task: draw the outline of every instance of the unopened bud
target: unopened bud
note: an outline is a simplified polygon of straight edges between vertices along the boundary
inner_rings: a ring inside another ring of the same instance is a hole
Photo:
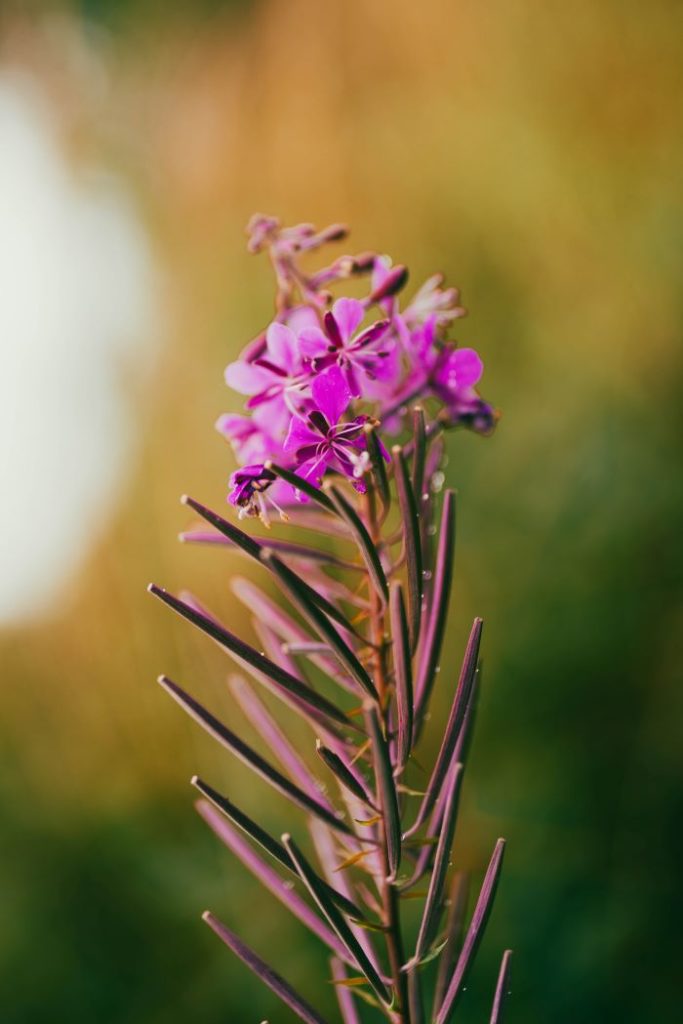
[[[370,294],[370,302],[378,302],[384,299],[391,297],[399,292],[405,285],[408,279],[408,269],[403,265],[398,265],[389,271],[383,282]]]

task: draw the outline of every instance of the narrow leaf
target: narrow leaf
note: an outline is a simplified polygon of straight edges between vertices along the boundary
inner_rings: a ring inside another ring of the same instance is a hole
[[[314,562],[348,571],[363,572],[363,566],[358,562],[343,559],[329,551],[297,543],[264,536],[253,538],[256,543],[262,546],[266,546],[291,559],[295,559],[307,562]],[[195,528],[184,530],[178,535],[181,543],[194,544],[230,548],[234,548],[234,543],[221,533],[204,529]]]
[[[372,743],[373,758],[379,798],[383,819],[389,874],[390,879],[395,879],[399,868],[401,855],[401,828],[398,801],[387,744],[376,707],[370,707],[366,717]]]
[[[393,648],[393,659],[396,688],[397,720],[397,744],[396,748],[397,770],[402,770],[410,754],[412,742],[413,718],[413,691],[409,633],[403,593],[400,583],[394,583],[391,588],[390,605],[390,613]]]
[[[277,556],[270,552],[263,556],[278,578],[283,590],[309,624],[330,647],[342,665],[366,692],[377,701],[377,693],[371,679],[352,649],[342,638],[320,609],[309,599],[298,578]]]
[[[417,406],[412,409],[413,435],[414,444],[412,460],[412,484],[418,507],[421,507],[424,482],[426,451],[426,434],[424,410]]]
[[[203,915],[203,919],[240,960],[298,1016],[306,1024],[326,1024],[324,1018],[319,1014],[278,974],[269,966],[248,946],[210,912],[206,911]]]
[[[398,499],[400,508],[406,558],[410,615],[410,626],[411,648],[415,649],[419,637],[423,590],[422,559],[418,508],[412,485],[409,477],[404,453],[398,445],[393,450],[395,475]]]
[[[385,512],[389,509],[391,501],[389,483],[385,459],[380,446],[376,428],[368,424],[364,427],[367,444],[367,448],[378,492]]]
[[[246,716],[267,745],[273,752],[294,782],[313,799],[326,806],[332,814],[334,809],[315,782],[308,767],[299,755],[264,705],[257,696],[251,686],[241,676],[231,676],[228,682],[232,691]]]
[[[286,869],[298,876],[296,869],[285,847],[238,808],[226,797],[195,775],[191,781],[192,785],[232,822]],[[321,878],[320,883],[326,890],[330,898],[352,917],[363,918],[363,913],[344,893],[340,893],[332,886]]]
[[[422,723],[429,702],[440,657],[447,618],[453,573],[455,542],[456,496],[454,491],[446,490],[440,520],[438,546],[434,566],[434,576],[430,604],[430,609],[418,656],[416,676],[416,718]]]
[[[329,923],[356,961],[380,999],[386,1004],[390,1003],[391,996],[378,973],[360,945],[338,908],[329,897],[325,889],[321,886],[318,876],[292,838],[286,834],[282,836],[282,841],[296,867],[301,878],[316,903],[327,919]]]
[[[335,893],[342,894],[349,904],[357,894],[362,896],[363,885],[359,882],[353,889],[344,871],[334,872],[334,866],[337,852],[334,837],[330,830],[317,819],[311,819],[310,830],[317,856],[323,871],[323,875],[329,888]],[[348,911],[341,902],[337,901],[338,905],[349,918],[349,925],[357,940],[372,963],[377,973],[382,976],[381,970],[371,936],[368,932],[375,929],[375,925],[366,930],[365,925],[370,923],[366,918]],[[372,907],[372,901],[365,901],[379,917],[382,912],[381,908]]]
[[[421,961],[438,930],[442,907],[443,895],[450,859],[456,823],[463,766],[457,764],[450,774],[448,782],[449,789],[432,872],[415,950],[415,958]]]
[[[423,824],[433,806],[453,759],[453,755],[470,699],[476,673],[483,621],[477,617],[473,624],[468,641],[454,699],[439,753],[415,822],[405,835],[410,836]]]
[[[503,1024],[505,1013],[505,1007],[509,993],[512,950],[506,950],[503,955],[498,977],[490,1020],[490,1024]]]
[[[505,845],[505,839],[498,839],[483,882],[468,931],[462,949],[442,1003],[435,1018],[435,1024],[448,1024],[462,991],[467,975],[475,956],[489,917],[499,878]]]
[[[241,550],[255,560],[263,563],[264,545],[219,515],[185,494],[181,501],[190,507],[217,529],[224,536]],[[339,624],[353,632],[353,628],[346,617],[329,601],[319,592],[302,580],[301,585],[308,595],[311,601],[316,604],[331,618]]]
[[[407,834],[403,837],[404,848],[409,848],[414,841],[418,844],[419,850],[412,876],[401,887],[402,892],[418,884],[431,867],[434,851],[437,844],[445,810],[446,801],[449,789],[448,780],[452,767],[447,774],[446,781],[436,799],[428,821],[424,836],[420,839],[406,838]]]
[[[367,858],[373,851],[367,850],[368,849],[358,851],[350,855],[333,869],[335,873],[339,871],[344,870],[358,863]]]
[[[386,576],[376,547],[372,540],[365,524],[339,488],[331,485],[327,491],[334,505],[340,516],[347,524],[355,539],[368,571],[370,577],[383,602],[387,601],[389,592]]]
[[[252,848],[229,823],[207,800],[197,801],[197,811],[216,835],[234,854],[244,865],[282,904],[339,957],[349,963],[356,970],[357,966],[337,936],[288,883],[283,880]]]
[[[372,801],[358,776],[344,761],[340,755],[325,747],[318,739],[316,745],[316,751],[320,757],[337,778],[341,784],[362,801],[372,807]]]
[[[180,687],[167,677],[161,676],[158,681],[189,715],[211,735],[280,793],[309,813],[318,817],[331,827],[343,833],[356,836],[353,830],[325,805],[302,790],[281,773]]]
[[[325,714],[336,723],[358,731],[363,731],[332,703],[292,675],[285,671],[226,629],[161,588],[151,583],[148,589],[170,607],[260,673],[269,677],[274,683],[303,700]]]
[[[434,994],[434,1004],[439,1006],[442,1001],[461,948],[469,893],[469,879],[467,874],[463,872],[456,872],[451,880],[448,899],[449,905],[446,929],[447,943],[439,962]]]
[[[303,643],[310,642],[311,636],[275,602],[249,580],[235,576],[231,581],[231,588],[237,597],[253,612],[259,625],[265,625],[286,642]],[[309,655],[309,660],[318,667],[336,683],[348,691],[357,694],[357,687],[341,672],[336,658],[321,653]],[[298,677],[300,672],[293,668],[294,663],[287,659],[290,664],[288,671]],[[282,659],[271,653],[270,658],[280,663]]]
[[[278,477],[288,483],[298,491],[310,498],[327,511],[334,514],[335,510],[334,506],[327,495],[319,488],[309,482],[291,471],[270,461],[265,463],[265,468],[270,470]]]

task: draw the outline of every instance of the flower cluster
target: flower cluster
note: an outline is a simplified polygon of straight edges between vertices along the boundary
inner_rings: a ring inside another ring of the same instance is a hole
[[[247,397],[247,415],[227,414],[220,417],[216,428],[231,443],[241,467],[232,475],[228,499],[244,515],[266,516],[267,501],[280,511],[306,495],[271,471],[272,463],[317,486],[328,471],[346,476],[362,492],[368,460],[367,426],[395,435],[405,430],[405,415],[410,403],[432,400],[441,427],[465,426],[484,435],[493,429],[497,415],[475,390],[483,372],[482,360],[472,348],[459,348],[446,337],[452,322],[465,314],[455,288],[444,288],[441,275],[432,276],[402,309],[398,298],[409,277],[406,268],[374,253],[342,257],[313,274],[305,274],[300,265],[302,255],[346,236],[346,228],[336,224],[320,232],[306,224],[283,229],[275,218],[256,215],[248,226],[250,252],[269,252],[277,283],[276,318],[226,370],[226,384]],[[368,293],[364,298],[333,297],[328,286],[364,276],[369,279]]]

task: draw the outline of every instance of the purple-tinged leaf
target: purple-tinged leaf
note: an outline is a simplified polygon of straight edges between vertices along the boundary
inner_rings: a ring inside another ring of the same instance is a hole
[[[507,999],[510,993],[509,991],[511,964],[512,950],[506,950],[503,955],[498,977],[490,1020],[490,1024],[503,1024]]]
[[[340,489],[334,486],[329,486],[328,493],[339,515],[346,523],[355,539],[368,571],[371,580],[383,603],[387,602],[389,593],[387,579],[376,547],[372,540],[365,524]]]
[[[434,767],[414,825],[406,833],[407,837],[411,836],[419,829],[426,819],[441,788],[449,767],[452,763],[455,749],[470,699],[476,673],[483,621],[478,617],[474,622],[469,637],[451,710],[439,753]]]
[[[197,801],[196,810],[217,836],[234,854],[244,865],[282,904],[339,957],[347,962],[355,970],[357,965],[336,935],[327,925],[298,894],[292,887],[292,883],[283,880],[252,848],[228,822],[207,800]]]
[[[451,879],[448,901],[448,914],[446,926],[446,944],[440,957],[434,993],[434,1004],[439,1006],[442,1001],[447,987],[448,981],[454,969],[461,948],[466,915],[469,892],[469,876],[463,872],[456,872]]]
[[[372,743],[373,760],[379,800],[382,816],[390,881],[395,879],[400,865],[401,853],[401,827],[398,800],[389,754],[388,745],[382,729],[382,725],[376,707],[367,708],[366,719]]]
[[[346,761],[337,753],[325,747],[318,739],[316,745],[316,751],[322,760],[332,772],[341,784],[345,787],[355,796],[363,802],[373,808],[373,803],[357,774],[353,772]]]
[[[309,827],[318,859],[321,866],[325,882],[332,893],[346,898],[347,903],[352,904],[352,897],[358,894],[362,895],[361,887],[358,883],[353,889],[346,875],[345,869],[339,869],[337,865],[338,854],[336,844],[336,837],[323,823],[316,819],[311,819]],[[373,943],[371,930],[361,925],[358,914],[350,914],[341,901],[337,899],[337,903],[350,919],[349,925],[356,939],[380,976],[382,974]],[[377,908],[366,900],[366,904],[376,914]],[[374,853],[375,860],[379,863],[378,853]],[[367,869],[369,865],[369,858],[364,862]],[[367,925],[367,917],[362,923]],[[371,833],[375,839],[374,828]]]
[[[330,647],[342,665],[356,681],[362,689],[374,699],[378,699],[377,692],[367,672],[350,646],[346,643],[326,617],[312,601],[301,587],[299,578],[273,553],[264,554],[264,559],[276,575],[284,592],[307,622]]]
[[[185,495],[181,501],[190,507],[201,516],[237,547],[250,557],[257,561],[265,564],[263,557],[264,548],[262,544],[227,520],[190,497]],[[355,632],[348,620],[338,608],[324,597],[321,593],[310,586],[305,580],[301,580],[300,585],[312,602],[320,607],[323,612],[348,631]]]
[[[430,869],[443,819],[448,791],[448,775],[447,780],[436,800],[425,831],[424,842],[419,848],[412,874],[408,880],[402,883],[400,888],[402,893],[406,893],[419,883]]]
[[[331,814],[335,810],[315,782],[308,767],[299,755],[249,684],[241,676],[231,676],[229,680],[230,687],[242,710],[253,726],[296,784],[313,799],[327,807]]]
[[[301,878],[315,902],[327,919],[330,925],[356,961],[372,987],[381,1000],[386,1004],[391,1003],[391,997],[384,983],[370,960],[367,956],[338,908],[321,885],[319,878],[291,836],[287,834],[282,836],[282,841],[296,867]]]
[[[319,817],[331,827],[343,833],[355,835],[352,829],[324,804],[318,798],[314,799],[288,779],[180,687],[163,675],[158,681],[186,712],[211,735],[280,793],[307,812]]]
[[[422,612],[423,583],[421,541],[418,507],[408,472],[405,456],[399,445],[392,448],[398,501],[400,509],[407,569],[408,590],[410,614],[409,621],[411,649],[415,650],[419,638],[420,624]]]
[[[333,537],[346,542],[350,541],[346,525],[336,517],[330,515],[312,503],[299,503],[288,506],[287,513],[291,524],[300,529],[304,529],[323,534],[327,538]]]
[[[403,593],[400,583],[392,584],[390,598],[390,613],[396,693],[397,725],[396,760],[397,773],[401,772],[410,754],[412,743],[413,721],[413,690],[409,632]]]
[[[418,962],[425,956],[437,933],[443,905],[443,895],[451,854],[457,816],[463,766],[458,763],[450,772],[448,780],[448,794],[436,851],[434,864],[417,940],[414,958]]]
[[[333,957],[330,962],[332,977],[335,984],[336,993],[342,1018],[343,1024],[361,1024],[361,1020],[357,1013],[352,992],[349,988],[345,987],[344,983],[347,979],[347,975],[343,964],[340,959]]]
[[[265,625],[285,642],[308,642],[312,639],[309,634],[277,604],[249,580],[236,576],[231,582],[231,588],[235,594],[254,614],[258,623]],[[336,683],[348,691],[357,694],[356,686],[341,673],[336,659],[322,654],[310,655],[311,662],[317,666]],[[294,663],[288,658],[289,664],[287,671],[298,677],[299,670],[294,671]],[[282,660],[271,651],[270,657],[279,664]]]
[[[361,564],[340,558],[331,552],[292,542],[269,537],[254,537],[255,542],[262,546],[267,546],[284,556],[306,562],[314,562],[340,569],[359,572],[364,571]],[[196,528],[182,531],[178,536],[181,543],[196,544],[223,547],[233,549],[237,546],[223,534],[210,530]]]
[[[327,495],[320,489],[302,477],[294,473],[289,470],[270,461],[265,463],[265,468],[269,470],[277,476],[282,479],[303,494],[314,501],[328,512],[336,514],[334,506]]]
[[[225,796],[196,776],[191,779],[192,785],[223,814],[279,863],[298,877],[298,873],[285,847],[238,808]],[[364,915],[346,893],[340,892],[327,882],[321,878],[319,883],[325,887],[330,898],[352,917],[363,920]]]
[[[448,1024],[462,991],[467,975],[475,956],[489,917],[499,878],[505,846],[505,839],[498,839],[484,879],[470,924],[457,962],[444,997],[435,1018],[435,1024]]]
[[[432,593],[430,603],[430,610],[418,655],[415,690],[416,704],[416,719],[419,727],[424,719],[432,690],[440,657],[448,611],[453,572],[455,542],[456,496],[454,491],[446,490],[441,515],[438,544],[435,561]]]
[[[366,439],[367,449],[379,496],[385,513],[389,510],[391,502],[391,496],[386,464],[384,455],[380,446],[376,427],[366,423],[364,428]]]
[[[309,641],[305,642],[287,642],[282,645],[285,653],[294,655],[306,655],[324,653],[331,651],[329,645],[320,641]]]
[[[481,683],[482,667],[481,662],[475,673],[466,710],[453,753],[453,760],[465,763],[468,755],[478,704],[478,695]]]
[[[345,746],[344,740],[339,729],[324,715],[304,702],[271,685],[267,677],[260,677],[265,687],[286,704],[302,716],[318,735],[323,735],[327,743],[336,749],[337,745]],[[254,619],[252,624],[265,652],[274,663],[305,683],[306,681],[300,667],[289,654],[285,652],[276,634],[262,620]]]
[[[426,452],[426,432],[424,411],[419,405],[412,409],[413,437],[414,445],[412,459],[412,485],[418,507],[422,508],[422,498],[424,483]]]
[[[235,546],[256,560],[260,560],[260,544],[242,530],[199,502],[187,495],[182,495],[181,503],[191,508],[199,515],[208,522],[223,536]]]
[[[334,722],[357,731],[362,731],[359,727],[331,702],[295,677],[288,673],[209,617],[197,611],[165,590],[151,583],[148,589],[170,607],[258,672],[270,678],[274,683],[322,712]]]
[[[248,946],[210,912],[206,911],[203,915],[203,919],[236,956],[269,988],[306,1024],[326,1024],[324,1018],[319,1014],[278,974],[268,965]]]

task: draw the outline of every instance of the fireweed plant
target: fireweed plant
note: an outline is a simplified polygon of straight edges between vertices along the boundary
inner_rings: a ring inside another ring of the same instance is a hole
[[[341,225],[319,232],[307,224],[285,229],[273,217],[255,216],[248,227],[250,251],[268,253],[277,283],[275,319],[226,370],[227,384],[246,397],[246,415],[223,415],[216,426],[233,447],[240,467],[231,477],[228,501],[238,514],[226,519],[189,497],[182,498],[203,523],[180,536],[184,541],[231,547],[262,567],[281,591],[282,605],[248,579],[233,578],[232,590],[253,615],[259,650],[236,636],[194,597],[151,586],[151,592],[215,641],[258,685],[237,674],[228,680],[233,696],[270,751],[267,760],[173,680],[162,675],[160,684],[206,731],[307,816],[309,839],[301,839],[296,819],[291,833],[275,838],[227,795],[195,776],[199,814],[253,875],[326,946],[343,1024],[359,1024],[367,1003],[394,1024],[444,1024],[452,1020],[491,910],[503,858],[504,840],[497,841],[467,924],[468,890],[464,873],[451,870],[451,851],[479,678],[480,619],[474,620],[459,675],[440,666],[453,572],[456,493],[443,487],[443,435],[461,426],[483,435],[492,433],[497,415],[475,390],[483,371],[478,354],[447,339],[452,323],[465,314],[456,291],[434,275],[401,307],[408,270],[375,253],[339,258],[312,273],[301,266],[311,252],[347,236]],[[203,918],[228,947],[306,1024],[325,1024],[317,1011],[212,912]],[[435,761],[426,764],[417,746],[429,722],[430,699],[438,677],[453,696]],[[310,757],[289,739],[256,692],[261,687],[279,699],[312,730]],[[304,532],[304,540],[245,532],[234,519],[259,519],[263,526],[288,521]],[[502,960],[489,1021],[501,1022],[507,993],[510,951]],[[363,297],[335,297],[331,290],[350,282]]]

